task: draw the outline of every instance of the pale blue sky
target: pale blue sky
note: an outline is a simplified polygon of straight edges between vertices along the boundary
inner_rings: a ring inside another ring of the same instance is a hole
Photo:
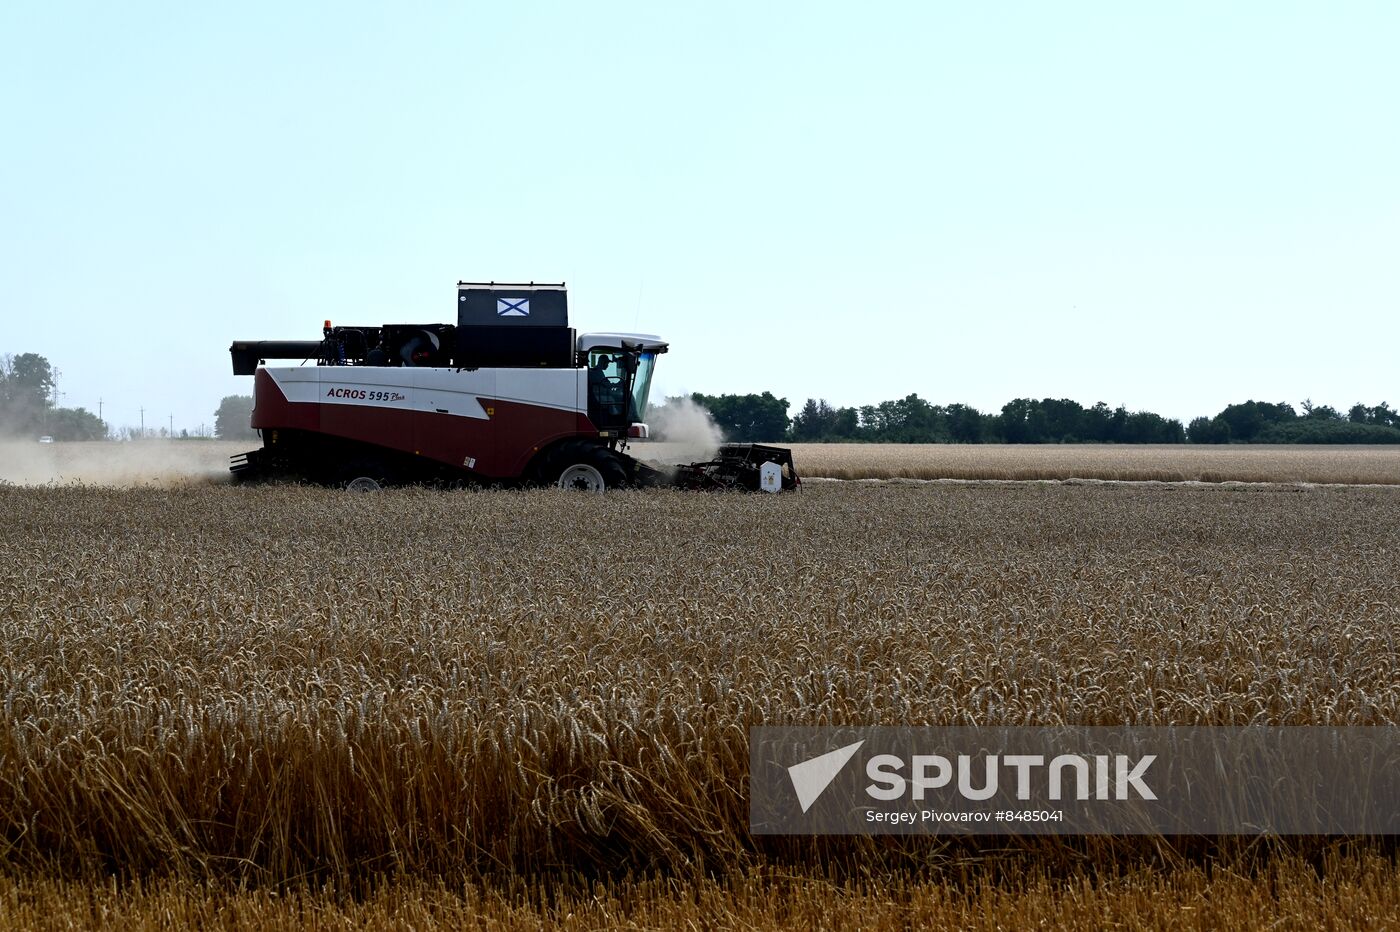
[[[176,429],[210,423],[219,396],[252,388],[228,372],[231,339],[316,337],[321,323],[452,320],[457,279],[567,280],[579,328],[659,331],[674,344],[656,375],[660,393],[775,390],[798,406],[808,394],[855,405],[909,394],[992,409],[1020,395],[1099,400],[1186,418],[1250,397],[1335,404],[1400,402],[1395,360],[1400,234],[1400,5],[1386,3],[535,4],[73,3],[8,0],[0,8],[0,352],[41,351],[63,371],[64,405],[105,406],[117,426],[174,412]]]

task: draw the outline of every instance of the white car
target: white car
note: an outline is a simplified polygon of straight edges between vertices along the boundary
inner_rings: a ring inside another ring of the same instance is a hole
[[[45,435],[40,437],[38,441],[40,443],[53,443],[54,441],[52,436]]]

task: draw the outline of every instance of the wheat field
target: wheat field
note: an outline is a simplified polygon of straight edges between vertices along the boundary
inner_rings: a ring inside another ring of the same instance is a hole
[[[747,728],[761,724],[1393,724],[1400,720],[1399,489],[1354,487],[819,484],[779,497],[650,491],[584,496],[555,491],[394,491],[365,497],[303,487],[0,488],[0,688],[0,924],[36,925],[55,909],[82,925],[110,915],[155,928],[163,915],[217,915],[229,927],[372,924],[387,927],[488,920],[508,925],[828,925],[906,923],[1204,925],[1400,919],[1400,872],[1385,840],[1257,842],[1078,839],[973,842],[873,839],[755,839],[747,834]]]
[[[1236,482],[1400,484],[1400,446],[1124,445],[791,444],[799,474],[806,478],[956,480],[1108,480],[1223,483]],[[75,484],[133,487],[226,481],[229,457],[259,446],[257,441],[164,441],[38,444],[0,441],[0,481],[18,485]],[[635,442],[628,452],[640,459],[668,465],[707,459],[713,452],[703,447],[661,442]]]
[[[326,888],[240,889],[172,879],[114,884],[0,877],[0,926],[9,929],[117,929],[146,932],[198,929],[238,932],[300,932],[304,930],[449,930],[736,929],[820,930],[939,928],[997,931],[1015,929],[1266,929],[1289,928],[1367,929],[1392,927],[1400,910],[1400,883],[1393,860],[1375,855],[1328,853],[1316,865],[1289,855],[1252,870],[1183,864],[1168,870],[1146,869],[1097,876],[1034,874],[1012,880],[970,882],[899,875],[837,879],[768,869],[721,880],[702,879],[684,884],[662,879],[579,885],[563,893],[556,887],[526,886],[515,889],[469,883],[395,881],[351,897]]]
[[[1072,479],[1179,482],[1266,482],[1289,483],[1400,484],[1400,446],[1261,445],[1207,445],[977,444],[798,444],[791,447],[801,476],[847,479],[1064,480]]]

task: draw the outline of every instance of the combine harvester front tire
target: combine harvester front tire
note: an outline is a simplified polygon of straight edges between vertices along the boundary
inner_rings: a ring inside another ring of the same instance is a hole
[[[586,441],[566,441],[545,455],[541,463],[539,474],[542,481],[560,488],[592,492],[601,492],[629,485],[629,472],[624,457],[602,445]]]

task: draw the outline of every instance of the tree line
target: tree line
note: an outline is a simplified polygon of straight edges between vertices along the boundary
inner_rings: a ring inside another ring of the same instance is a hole
[[[935,405],[913,393],[903,398],[860,407],[834,407],[825,400],[809,398],[795,415],[789,416],[790,402],[767,391],[760,394],[691,395],[689,400],[709,410],[728,441],[939,443],[1350,443],[1400,443],[1400,415],[1383,402],[1371,408],[1358,402],[1345,415],[1330,406],[1301,402],[1301,412],[1288,403],[1246,402],[1227,406],[1216,416],[1194,418],[1188,425],[1149,411],[1132,411],[1100,402],[1088,407],[1069,399],[1013,399],[994,414],[963,404]]]
[[[60,374],[44,356],[32,352],[13,355],[0,355],[0,437],[35,439],[48,436],[57,441],[83,441],[102,440],[114,435],[135,439],[140,433],[134,428],[127,428],[113,435],[102,418],[82,407],[68,408],[58,406],[57,380]],[[215,435],[222,439],[245,439],[257,437],[249,425],[252,403],[252,396],[229,396],[222,399],[215,415]],[[192,439],[204,439],[208,432],[197,432]],[[188,431],[180,431],[181,440],[192,438]],[[158,435],[165,436],[167,432],[161,427]]]
[[[15,355],[0,356],[0,435],[14,437],[33,437],[48,436],[58,440],[97,440],[106,436],[106,426],[99,417],[83,408],[64,408],[57,405],[56,372],[45,357],[31,352]]]

